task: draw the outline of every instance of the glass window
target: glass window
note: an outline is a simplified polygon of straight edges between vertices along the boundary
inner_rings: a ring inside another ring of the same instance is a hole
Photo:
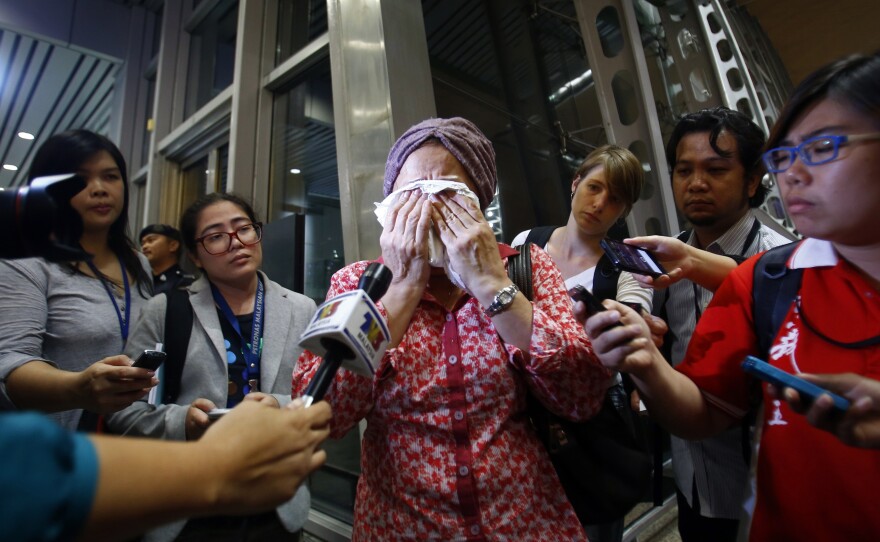
[[[319,302],[324,300],[332,273],[342,266],[343,252],[335,137],[329,64],[328,58],[285,92],[277,95],[274,102],[272,150],[270,221],[296,213],[305,215],[305,294]]]
[[[326,0],[279,0],[278,5],[277,32],[277,38],[275,60],[276,66],[290,57],[316,38],[327,32],[328,28]]]
[[[332,274],[344,265],[335,135],[329,57],[325,59],[287,90],[275,96],[274,105],[271,162],[270,203],[269,221],[277,221],[298,214],[304,216],[304,244],[303,257],[304,293],[319,303],[325,299]],[[343,440],[328,441],[323,445],[328,454],[327,464],[312,476],[312,506],[317,510],[351,524],[355,490],[360,469],[360,445],[358,431],[353,429]],[[273,258],[272,254],[266,253],[263,260]]]
[[[564,224],[568,217],[570,184],[575,168],[591,149],[606,142],[596,90],[573,3],[568,1],[530,3],[525,10],[520,3],[477,3],[464,0],[422,0],[438,117],[462,116],[471,120],[491,139],[496,149],[500,194],[486,213],[498,238],[508,242],[518,233],[537,224]]]
[[[209,176],[209,161],[208,156],[204,156],[183,167],[183,179],[180,204],[180,209],[185,209],[199,197],[207,193],[208,180]]]
[[[156,85],[156,80],[155,75],[147,81],[147,89],[145,111],[145,116],[142,128],[144,132],[143,135],[141,159],[142,165],[149,163],[150,159],[150,152],[151,136],[155,126],[155,122],[153,115]]]
[[[238,2],[221,2],[208,13],[191,32],[185,105],[184,110],[185,117],[189,117],[230,85],[233,81],[238,13]]]

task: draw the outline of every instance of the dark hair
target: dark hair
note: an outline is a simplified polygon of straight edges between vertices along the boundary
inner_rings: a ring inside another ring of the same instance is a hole
[[[724,107],[716,107],[684,115],[679,120],[671,135],[666,147],[666,157],[671,173],[674,169],[678,145],[685,136],[692,133],[709,133],[709,142],[714,151],[720,155],[729,158],[731,153],[720,149],[716,142],[722,131],[730,134],[737,143],[737,159],[743,167],[747,177],[763,175],[764,168],[761,158],[765,142],[764,132],[746,114]],[[763,203],[768,189],[759,181],[755,194],[749,200],[749,206],[755,208]]]
[[[250,203],[243,198],[233,193],[228,193],[214,192],[202,196],[185,209],[180,220],[180,229],[184,244],[191,254],[196,254],[196,237],[197,233],[196,229],[201,212],[206,208],[214,204],[222,202],[230,202],[234,204],[244,211],[252,222],[259,222],[254,210]]]
[[[852,55],[835,61],[820,68],[809,75],[796,87],[779,116],[768,139],[767,148],[775,148],[786,135],[797,118],[811,105],[820,100],[827,98],[849,106],[868,116],[880,127],[880,50],[868,55],[862,54]]]
[[[636,156],[628,149],[615,145],[604,145],[592,151],[579,166],[575,173],[575,181],[579,183],[589,172],[598,167],[603,167],[610,193],[625,204],[624,216],[628,215],[634,204],[638,199],[644,182],[644,173],[642,165]]]
[[[125,160],[117,146],[106,137],[85,129],[76,129],[50,136],[38,149],[32,162],[29,173],[29,180],[42,176],[75,172],[87,161],[103,150],[109,153],[119,169],[124,186],[123,205],[120,215],[110,227],[108,238],[108,246],[122,260],[125,267],[135,278],[142,292],[150,291],[152,283],[138,257],[136,247],[128,236],[129,187]]]

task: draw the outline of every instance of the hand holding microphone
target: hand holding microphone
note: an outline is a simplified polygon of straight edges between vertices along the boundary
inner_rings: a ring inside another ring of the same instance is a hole
[[[384,265],[374,262],[367,267],[359,280],[358,289],[338,295],[319,306],[314,317],[300,338],[299,345],[323,357],[322,362],[301,398],[305,407],[322,399],[340,366],[362,375],[373,376],[377,365],[388,345],[390,333],[375,304],[387,291],[392,279],[392,272]]]

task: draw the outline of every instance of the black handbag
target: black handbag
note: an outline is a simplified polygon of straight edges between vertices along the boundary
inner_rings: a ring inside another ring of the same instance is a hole
[[[605,395],[601,409],[593,418],[583,422],[573,422],[552,414],[535,397],[530,397],[529,414],[539,438],[547,450],[565,492],[579,519],[584,524],[606,523],[621,518],[638,503],[648,499],[652,480],[652,458],[641,422],[629,406],[626,394],[621,385],[614,385]]]
[[[649,498],[653,472],[653,461],[645,429],[638,415],[629,406],[628,394],[621,383],[607,389],[600,411],[595,416],[585,422],[571,422],[548,411],[538,399],[531,395],[528,399],[528,413],[537,435],[548,452],[562,486],[580,521],[584,524],[606,523],[621,518],[638,503]],[[508,258],[508,274],[528,299],[532,298],[532,285],[530,248],[528,244],[518,247],[521,254]]]

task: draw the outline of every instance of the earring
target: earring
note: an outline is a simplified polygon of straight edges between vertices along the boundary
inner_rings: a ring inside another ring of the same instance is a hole
[[[573,200],[575,193],[573,190],[571,193],[571,199]]]

